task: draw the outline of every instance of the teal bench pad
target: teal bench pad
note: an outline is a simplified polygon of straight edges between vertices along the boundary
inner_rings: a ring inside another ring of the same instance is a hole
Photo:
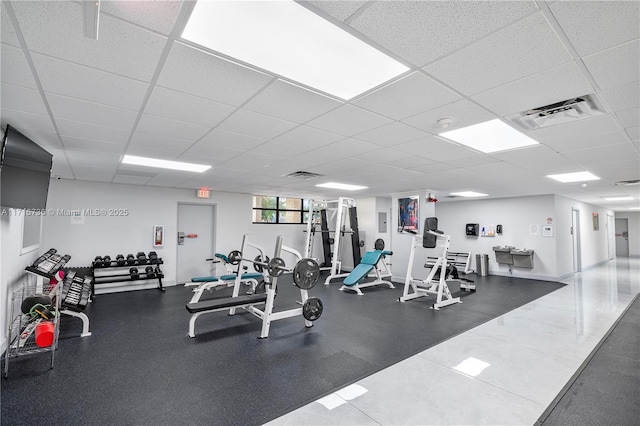
[[[229,275],[224,275],[220,277],[211,276],[205,277],[193,277],[190,282],[215,282],[220,280],[225,281],[231,281],[236,279],[236,274],[227,274]],[[242,275],[241,279],[245,280],[248,279],[259,279],[263,278],[263,275],[259,273],[247,273]]]
[[[356,284],[361,280],[368,275],[368,273],[372,270],[382,257],[383,252],[379,250],[373,250],[375,251],[366,252],[362,258],[361,261],[351,272],[345,279],[343,283],[346,286],[352,286]]]
[[[212,299],[199,302],[186,304],[186,309],[191,313],[196,313],[206,311],[210,311],[241,306],[245,305],[262,303],[266,302],[267,297],[267,293],[261,293],[259,294],[243,295],[235,297]]]

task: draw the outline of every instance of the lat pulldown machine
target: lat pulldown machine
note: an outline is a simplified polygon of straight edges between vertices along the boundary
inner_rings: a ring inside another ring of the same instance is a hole
[[[451,237],[437,230],[437,218],[432,217],[425,220],[423,236],[414,235],[412,242],[403,294],[398,300],[402,302],[430,295],[436,295],[436,301],[433,305],[433,309],[437,310],[442,307],[457,303],[462,303],[459,297],[453,297],[446,282],[446,276],[448,257],[448,251]],[[417,244],[421,241],[424,248],[431,248],[442,247],[442,254],[433,262],[430,270],[427,276],[424,280],[413,279],[412,272]],[[436,274],[439,274],[439,278],[435,279]]]

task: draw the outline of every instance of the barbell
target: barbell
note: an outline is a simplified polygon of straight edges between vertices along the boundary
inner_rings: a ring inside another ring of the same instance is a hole
[[[282,258],[276,257],[270,259],[266,257],[266,262],[262,260],[261,256],[258,256],[254,259],[246,259],[242,257],[242,253],[238,250],[234,250],[228,254],[229,262],[233,265],[237,265],[242,261],[253,262],[255,270],[261,273],[266,270],[270,277],[279,277],[286,272],[293,272],[293,281],[299,288],[307,290],[315,286],[319,280],[320,276],[320,269],[318,264],[314,259],[308,258],[304,258],[297,262],[294,268],[288,268]]]

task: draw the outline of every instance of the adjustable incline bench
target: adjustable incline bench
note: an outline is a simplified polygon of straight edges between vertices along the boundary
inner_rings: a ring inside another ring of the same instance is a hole
[[[389,256],[394,253],[390,251],[384,251],[384,243],[381,239],[376,241],[376,250],[365,253],[360,262],[343,281],[343,285],[340,289],[341,291],[348,290],[353,290],[359,295],[363,295],[360,289],[383,284],[389,286],[389,288],[395,288],[392,282],[383,278],[390,278],[392,274],[389,269],[388,265],[384,260],[385,256]],[[375,270],[376,278],[374,281],[363,283],[360,282],[373,270]],[[381,261],[386,273],[382,275],[381,271],[377,266]]]

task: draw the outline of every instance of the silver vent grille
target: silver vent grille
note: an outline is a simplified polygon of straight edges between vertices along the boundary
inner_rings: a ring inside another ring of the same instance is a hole
[[[303,171],[298,171],[285,175],[285,177],[295,178],[308,179],[319,177],[323,176],[323,175],[315,173]]]
[[[599,115],[604,113],[604,109],[600,103],[594,95],[586,95],[535,108],[507,117],[512,122],[525,130],[531,130],[580,120]]]

